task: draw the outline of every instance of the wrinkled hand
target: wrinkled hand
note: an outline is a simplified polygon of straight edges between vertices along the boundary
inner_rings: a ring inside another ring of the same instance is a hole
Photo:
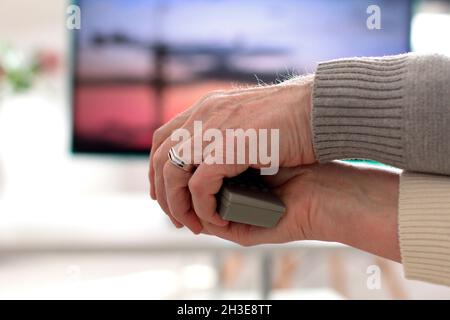
[[[276,176],[266,176],[267,182],[274,187],[274,191],[282,200],[286,207],[286,211],[276,227],[268,229],[244,224],[232,223],[225,227],[220,227],[204,222],[204,233],[214,235],[237,243],[244,246],[273,243],[281,243],[299,240],[319,240],[340,242],[400,262],[400,251],[398,243],[397,220],[398,190],[398,175],[391,172],[370,168],[360,168],[346,164],[334,162],[326,164],[318,164],[293,168],[283,168]]]
[[[216,128],[223,132],[227,129],[279,129],[279,163],[281,167],[291,167],[303,164],[310,164],[316,161],[313,149],[310,119],[311,107],[311,91],[312,77],[307,77],[300,80],[289,81],[277,85],[212,93],[204,97],[188,110],[179,115],[156,131],[153,138],[149,175],[152,198],[157,200],[161,207],[177,227],[186,226],[197,235],[202,229],[201,221],[223,227],[228,224],[216,212],[216,204],[215,195],[221,187],[223,178],[235,176],[244,171],[250,166],[257,168],[264,166],[258,163],[254,164],[247,163],[239,165],[201,163],[193,174],[183,171],[169,163],[167,155],[171,147],[178,143],[171,140],[171,133],[178,128],[188,129],[192,134],[194,121],[202,121],[203,129]]]

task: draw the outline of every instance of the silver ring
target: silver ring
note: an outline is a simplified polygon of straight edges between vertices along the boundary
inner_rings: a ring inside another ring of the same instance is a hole
[[[186,162],[179,156],[178,155],[173,147],[169,150],[168,156],[170,163],[179,168],[187,172],[192,172],[195,168],[196,167],[192,164]]]

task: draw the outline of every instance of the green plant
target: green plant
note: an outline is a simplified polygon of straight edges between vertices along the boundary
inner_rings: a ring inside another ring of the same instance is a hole
[[[26,59],[21,53],[8,46],[0,44],[0,84],[5,85],[14,92],[22,92],[30,88],[35,78],[38,74],[40,70],[39,61],[35,58]]]

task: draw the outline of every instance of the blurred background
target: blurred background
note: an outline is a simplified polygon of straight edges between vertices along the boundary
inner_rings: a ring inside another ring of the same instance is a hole
[[[450,1],[291,0],[282,2],[271,0],[193,0],[81,0],[75,3],[81,8],[81,30],[68,30],[67,25],[69,1],[2,0],[0,4],[0,298],[128,298],[177,299],[210,298],[259,299],[383,299],[450,298],[450,288],[405,280],[400,265],[334,243],[304,242],[285,245],[242,248],[221,240],[174,229],[156,204],[148,196],[147,159],[154,130],[193,103],[210,90],[281,81],[290,75],[313,72],[318,61],[349,56],[377,56],[411,51],[450,54],[450,44],[445,36],[450,30]],[[381,8],[381,30],[367,29],[367,7],[374,4]],[[366,284],[373,269],[372,265],[380,269],[381,286],[374,289]]]

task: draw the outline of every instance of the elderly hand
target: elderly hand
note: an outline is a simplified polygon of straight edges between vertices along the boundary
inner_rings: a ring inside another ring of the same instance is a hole
[[[268,183],[273,186],[274,190],[286,205],[286,212],[275,228],[264,228],[231,222],[227,227],[219,227],[205,222],[203,232],[229,240],[245,246],[272,243],[281,243],[299,240],[319,240],[340,242],[395,261],[400,261],[400,252],[397,227],[398,185],[398,175],[390,172],[371,168],[359,168],[347,164],[334,162],[332,163],[291,168],[282,168],[277,175],[266,177]]]
[[[284,167],[292,167],[316,162],[313,149],[310,117],[312,76],[295,79],[276,85],[231,91],[217,92],[207,95],[186,111],[179,115],[156,131],[153,138],[149,175],[152,198],[158,201],[161,207],[177,227],[186,226],[197,235],[202,229],[201,219],[204,223],[223,227],[228,224],[216,213],[216,204],[215,195],[221,187],[223,178],[235,176],[244,171],[251,166],[257,168],[265,167],[262,163],[250,163],[247,156],[244,164],[209,164],[202,162],[193,173],[186,172],[172,165],[168,160],[169,149],[179,143],[170,138],[174,130],[182,128],[193,134],[194,121],[202,121],[203,131],[214,128],[224,132],[228,129],[279,129],[279,166]]]

